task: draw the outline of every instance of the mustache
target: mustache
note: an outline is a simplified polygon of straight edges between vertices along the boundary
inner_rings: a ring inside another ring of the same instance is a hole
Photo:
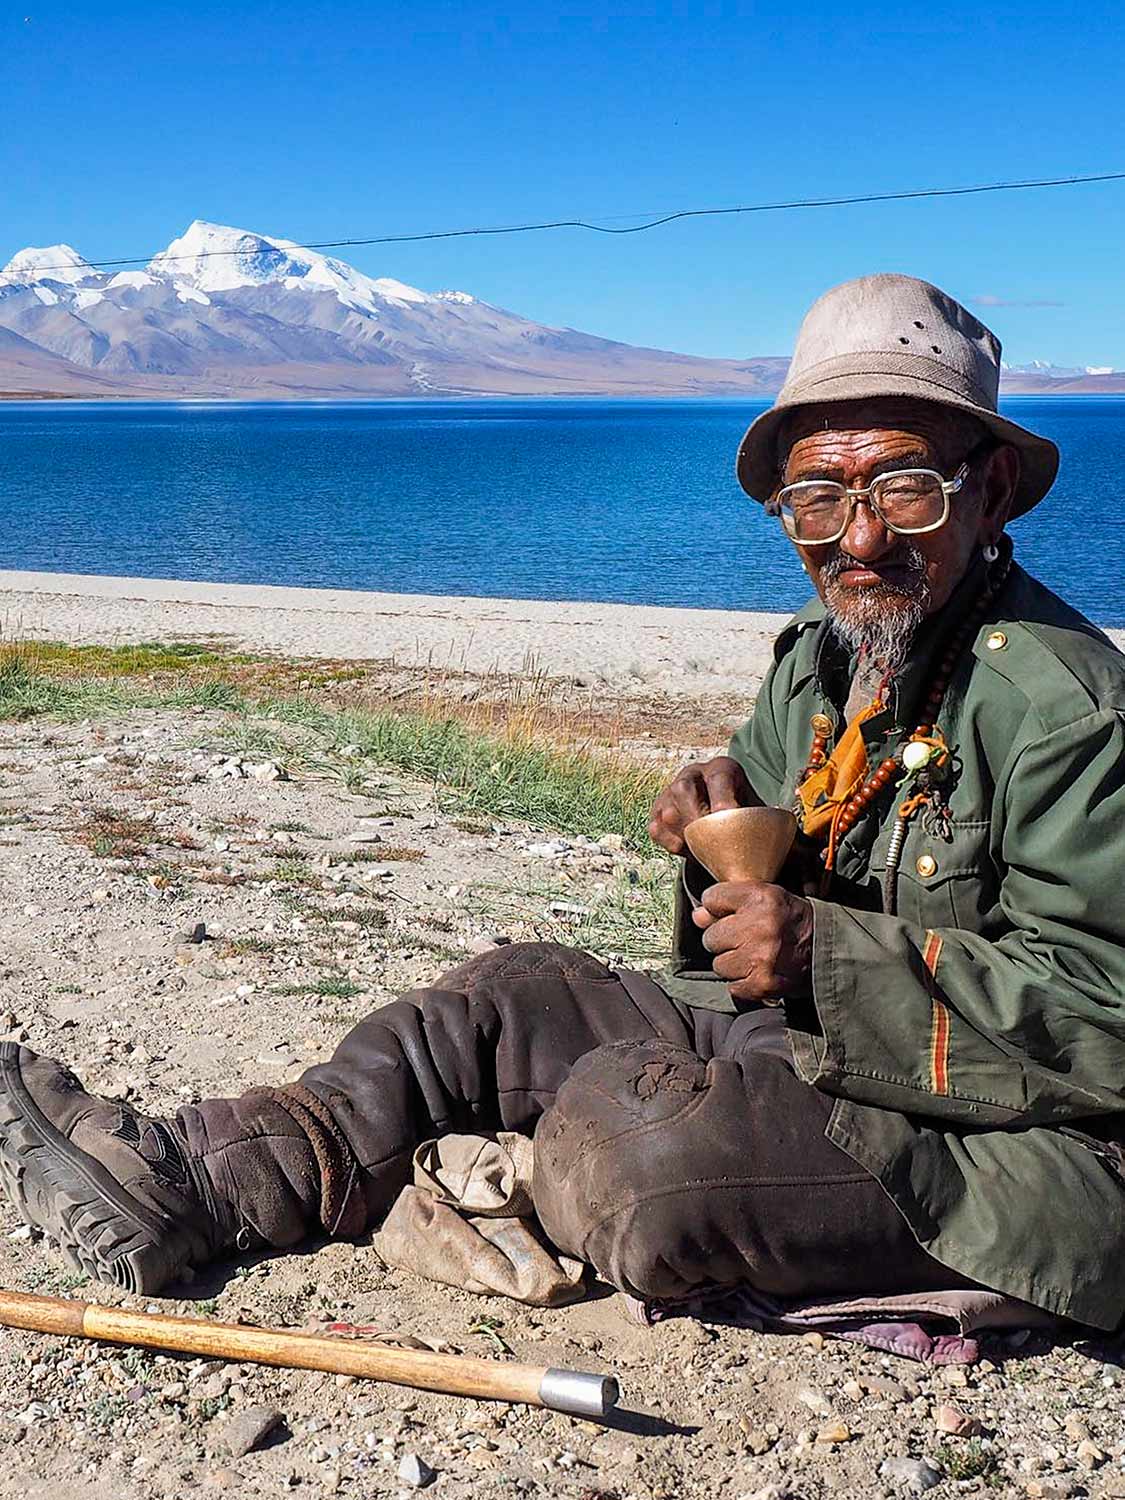
[[[885,582],[884,586],[888,591],[912,597],[922,594],[926,589],[926,557],[917,546],[907,545],[880,561],[885,564],[890,564],[905,575]],[[852,568],[866,568],[872,565],[854,557],[838,546],[830,558],[822,565],[820,575],[822,583],[827,586],[838,580],[842,573]]]

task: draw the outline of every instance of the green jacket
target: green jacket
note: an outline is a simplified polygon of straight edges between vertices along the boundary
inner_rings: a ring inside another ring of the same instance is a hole
[[[942,1263],[986,1285],[1088,1324],[1112,1329],[1125,1317],[1125,1182],[1118,1172],[1125,1122],[1125,658],[1092,624],[1017,567],[956,671],[938,721],[955,753],[949,842],[930,836],[915,818],[905,842],[895,916],[883,914],[880,885],[898,797],[890,787],[841,843],[831,900],[816,900],[812,998],[785,1007],[796,1064],[805,1081],[838,1098],[826,1134],[879,1179],[927,1250]],[[810,716],[820,711],[840,724],[851,668],[814,601],[783,630],[751,721],[734,735],[730,749],[765,802],[790,806],[811,742]],[[979,595],[981,576],[975,569],[945,609],[923,627],[893,703],[864,729],[875,763],[913,726],[943,642]],[[681,901],[673,966],[659,982],[689,1004],[733,1009]]]

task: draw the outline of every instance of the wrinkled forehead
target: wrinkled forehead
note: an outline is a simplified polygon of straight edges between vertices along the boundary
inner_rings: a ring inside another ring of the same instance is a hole
[[[903,447],[903,438],[912,438],[915,451],[939,462],[962,456],[981,439],[983,427],[969,415],[936,403],[889,397],[860,402],[800,406],[787,413],[778,430],[777,468],[783,474],[795,447],[807,453],[822,447],[870,451],[877,449],[883,439]]]

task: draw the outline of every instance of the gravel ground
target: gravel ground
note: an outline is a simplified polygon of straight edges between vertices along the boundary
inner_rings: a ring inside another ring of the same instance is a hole
[[[0,1332],[0,1497],[167,1497],[212,1490],[248,1495],[566,1496],[578,1500],[654,1500],[721,1495],[735,1500],[911,1494],[1125,1495],[1122,1372],[1113,1349],[996,1341],[978,1367],[940,1372],[816,1337],[784,1338],[678,1320],[640,1330],[608,1294],[553,1312],[468,1295],[383,1267],[370,1245],[330,1243],[288,1256],[223,1263],[153,1306],[163,1311],[311,1330],[333,1320],[372,1325],[473,1353],[618,1373],[624,1407],[606,1427],[516,1406],[477,1403],[329,1376],[196,1361],[14,1332]],[[663,918],[655,862],[600,844],[456,816],[426,789],[374,769],[346,780],[288,778],[278,763],[225,758],[223,715],[148,711],[96,723],[0,725],[1,1033],[67,1060],[91,1087],[158,1113],[207,1093],[289,1078],[328,1053],[351,1021],[498,936],[570,937],[604,953],[642,949]],[[0,1281],[9,1288],[140,1305],[75,1275],[0,1205]]]

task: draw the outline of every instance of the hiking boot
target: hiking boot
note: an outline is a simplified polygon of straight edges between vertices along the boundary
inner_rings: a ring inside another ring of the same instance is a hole
[[[149,1118],[126,1104],[101,1100],[85,1092],[70,1070],[15,1043],[0,1043],[0,1182],[23,1217],[53,1240],[80,1270],[132,1292],[154,1294],[194,1265],[204,1263],[240,1238],[239,1220],[234,1208],[215,1193],[202,1159],[189,1151],[184,1132],[176,1122]]]

